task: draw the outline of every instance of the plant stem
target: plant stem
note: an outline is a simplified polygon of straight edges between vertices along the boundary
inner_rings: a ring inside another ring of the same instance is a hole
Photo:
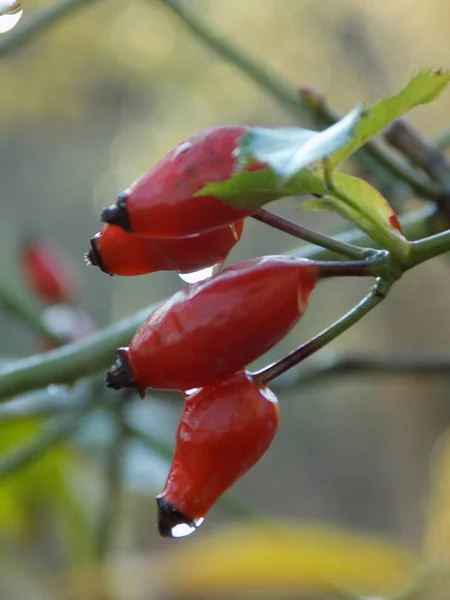
[[[114,533],[119,511],[120,497],[122,486],[123,459],[128,437],[128,431],[124,421],[124,415],[126,404],[129,398],[129,393],[122,393],[114,413],[116,424],[116,434],[113,439],[111,447],[106,457],[107,461],[106,468],[106,486],[102,510],[98,526],[96,551],[95,556],[102,563],[107,556],[111,547]]]
[[[328,159],[323,159],[324,173],[324,178],[330,195],[343,202],[345,207],[351,207],[349,208],[362,218],[356,223],[377,242],[389,251],[400,263],[405,264],[408,258],[410,251],[410,245],[404,237],[396,231],[390,227],[382,228],[368,211],[361,209],[357,200],[343,191],[335,182],[333,170]]]
[[[133,425],[127,420],[125,424],[126,429],[129,435],[140,441],[150,449],[171,463],[173,455],[173,447],[168,444],[163,440],[154,436],[141,428]],[[219,502],[232,514],[240,517],[251,518],[257,518],[255,511],[244,503],[228,493],[222,496]]]
[[[0,401],[8,398],[53,384],[72,383],[78,379],[92,375],[109,366],[113,363],[116,348],[128,344],[136,329],[141,323],[159,304],[155,304],[98,332],[79,342],[68,344],[54,351],[14,361],[0,368]],[[405,234],[412,238],[423,236],[429,229],[430,220],[434,213],[434,209],[429,206],[400,220]],[[313,259],[323,260],[332,255],[329,251],[311,246],[305,246],[292,252],[292,255]],[[358,230],[351,230],[337,237],[342,241],[360,244],[367,244],[369,239]]]
[[[311,264],[318,269],[320,279],[335,277],[381,277],[387,273],[389,254],[380,251],[380,255],[373,258],[361,261],[339,261],[335,262],[329,261],[315,261]]]
[[[321,125],[332,124],[340,119],[340,115],[328,107],[325,102],[322,108],[314,106],[303,98],[293,87],[273,75],[239,48],[219,36],[216,32],[212,32],[207,25],[198,19],[194,12],[174,0],[157,0],[180,18],[186,27],[212,50],[238,68],[288,110],[296,116],[302,116],[308,123],[315,122]],[[436,199],[440,193],[439,189],[425,178],[418,172],[398,160],[392,152],[382,146],[378,142],[372,141],[362,148],[362,153],[370,156],[390,173],[409,184],[417,193],[425,198]],[[355,158],[361,158],[361,152],[357,152]]]
[[[450,230],[442,232],[411,243],[411,248],[410,265],[413,266],[420,264],[425,261],[450,251]]]
[[[395,148],[400,152],[414,165],[423,171],[433,180],[439,183],[442,188],[447,189],[449,183],[450,165],[446,157],[438,147],[423,137],[420,132],[405,119],[397,119],[388,128],[384,134],[385,139]]]
[[[179,17],[185,26],[207,46],[223,58],[239,69],[297,117],[301,115],[311,122],[311,114],[299,97],[295,89],[263,67],[259,62],[240,49],[209,29],[207,25],[200,20],[193,11],[172,0],[157,0]]]
[[[17,317],[22,322],[48,342],[57,344],[61,344],[61,339],[56,335],[50,331],[43,320],[41,311],[28,299],[10,287],[7,282],[0,282],[0,307],[5,311]]]
[[[68,344],[56,350],[22,359],[10,363],[0,369],[0,400],[16,395],[44,387],[50,384],[59,384],[72,383],[81,378],[92,375],[112,364],[115,354],[115,349],[120,346],[127,345],[136,329],[149,313],[159,305],[154,304],[132,316],[121,320],[105,330],[95,333],[79,342]]]
[[[39,10],[30,20],[26,20],[23,25],[19,25],[0,40],[0,57],[4,56],[9,53],[15,50],[22,45],[32,40],[58,21],[85,6],[92,5],[97,0],[64,0],[56,1]]]
[[[0,405],[0,425],[13,421],[19,421],[24,419],[50,417],[63,414],[67,415],[75,410],[83,401],[89,393],[92,393],[92,380],[84,380],[79,382],[70,390],[62,387],[56,392],[49,393],[46,389],[40,390],[15,398],[10,402]],[[104,385],[102,387],[104,391]]]
[[[379,280],[368,295],[357,305],[332,325],[279,361],[259,371],[254,374],[255,378],[262,384],[266,384],[275,379],[307,358],[328,344],[360,320],[380,303],[386,296],[392,284],[387,281]]]
[[[442,132],[435,138],[434,142],[435,146],[441,150],[443,150],[447,149],[450,144],[450,130],[446,130]]]
[[[416,354],[406,351],[394,352],[394,354],[366,355],[326,352],[320,354],[315,359],[308,362],[307,366],[302,365],[281,377],[277,381],[277,388],[283,388],[298,385],[307,385],[320,384],[333,377],[352,376],[384,375],[393,376],[405,375],[432,376],[447,376],[450,372],[450,356],[439,353],[431,354]]]
[[[274,228],[289,234],[295,237],[350,258],[357,260],[364,260],[367,256],[371,249],[362,248],[358,246],[332,238],[277,215],[265,209],[260,209],[251,216],[255,219]]]

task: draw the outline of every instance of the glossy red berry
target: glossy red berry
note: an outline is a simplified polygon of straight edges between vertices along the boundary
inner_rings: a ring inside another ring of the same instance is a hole
[[[146,274],[158,271],[166,271],[173,270],[183,273],[190,273],[220,263],[224,262],[230,251],[239,240],[243,229],[243,220],[234,224],[228,225],[222,228],[192,237],[159,239],[141,238],[127,233],[119,227],[111,225],[106,225],[91,240],[91,249],[86,256],[88,261],[110,275],[131,276]]]
[[[220,126],[196,134],[172,150],[145,175],[135,182],[126,190],[120,193],[116,204],[104,209],[101,219],[105,222],[119,226],[128,231],[141,236],[156,238],[181,237],[205,232],[237,221],[255,211],[249,209],[236,209],[214,196],[195,197],[195,193],[202,189],[206,183],[219,182],[229,179],[237,167],[236,151],[240,141],[249,129],[244,126]],[[251,169],[264,168],[264,165],[254,164]]]
[[[251,260],[229,267],[205,282],[185,287],[154,311],[138,329],[128,348],[121,348],[117,351],[118,359],[107,375],[107,385],[113,388],[136,387],[142,396],[147,388],[185,390],[200,387],[241,370],[280,341],[297,322],[306,309],[309,296],[315,285],[318,274],[316,267],[306,260],[287,256],[268,256]]]
[[[46,304],[73,303],[79,298],[81,282],[78,272],[73,264],[58,250],[43,240],[30,239],[25,242],[21,249],[21,269],[27,286]]]
[[[227,379],[216,382],[187,397],[177,433],[174,457],[163,492],[157,497],[158,511],[158,527],[161,535],[167,537],[181,537],[195,531],[218,498],[256,463],[268,449],[277,431],[279,416],[277,398],[267,387],[260,387],[248,374],[241,372]]]

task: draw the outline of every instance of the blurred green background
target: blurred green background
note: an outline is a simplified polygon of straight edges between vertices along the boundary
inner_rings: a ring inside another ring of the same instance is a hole
[[[32,231],[46,238],[80,265],[85,283],[81,304],[100,328],[172,293],[182,284],[174,273],[126,279],[111,278],[83,263],[90,239],[100,227],[99,212],[171,147],[194,132],[221,123],[248,123],[269,126],[300,124],[244,75],[195,39],[159,1],[99,0],[59,23],[28,44],[0,59],[0,176],[1,180],[0,263],[2,278],[26,292],[17,271],[21,237]],[[258,513],[295,520],[317,520],[385,536],[416,549],[420,547],[426,514],[430,457],[433,446],[450,421],[448,379],[411,376],[346,377],[280,390],[281,427],[272,449],[234,489],[235,494]],[[447,1],[391,0],[192,0],[183,2],[224,38],[237,44],[294,86],[311,85],[324,93],[333,107],[344,112],[363,100],[369,102],[398,90],[421,66],[447,66],[449,59],[450,8]],[[83,427],[76,446],[57,451],[24,472],[0,482],[0,598],[39,598],[39,583],[69,564],[88,561],[88,538],[101,509],[105,455],[110,432],[108,419],[100,414]],[[450,337],[448,263],[440,258],[409,273],[380,308],[332,344],[332,350],[377,352],[447,350]],[[128,446],[125,483],[113,552],[116,556],[170,554],[173,542],[157,538],[154,495],[162,489],[168,463],[136,442]],[[336,319],[366,292],[367,282],[326,282],[314,293],[307,318],[258,366],[276,359]],[[171,445],[181,404],[162,396],[135,403],[133,418]],[[296,241],[249,219],[242,239],[228,261],[293,249]],[[35,335],[7,314],[0,314],[0,352],[6,356],[25,356],[37,350]],[[448,94],[436,103],[414,111],[410,120],[430,137],[449,127]],[[325,231],[341,230],[344,223],[328,215],[298,213],[296,199],[289,199],[272,206],[279,213]],[[26,438],[38,422],[0,424],[3,449]],[[211,534],[220,522],[236,520],[218,505],[196,536]],[[26,0],[20,27],[48,2]],[[401,211],[419,203],[405,198]]]

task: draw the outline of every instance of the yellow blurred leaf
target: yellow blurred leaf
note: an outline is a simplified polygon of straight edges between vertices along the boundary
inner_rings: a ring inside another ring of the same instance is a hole
[[[424,553],[428,561],[450,561],[450,432],[447,432],[439,441],[436,447],[432,467],[432,482],[430,495],[429,508],[428,524],[424,542]]]
[[[268,526],[249,525],[225,529],[208,536],[202,533],[194,543],[177,547],[162,560],[156,569],[158,580],[164,594],[181,596],[223,594],[239,591],[248,591],[272,594],[276,591],[305,592],[344,591],[367,594],[388,594],[398,590],[407,584],[418,566],[418,561],[407,549],[372,537],[353,534],[326,526],[280,523]]]

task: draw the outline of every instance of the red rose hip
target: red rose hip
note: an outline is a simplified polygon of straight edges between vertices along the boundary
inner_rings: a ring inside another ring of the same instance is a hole
[[[298,321],[306,309],[309,296],[315,285],[318,275],[317,268],[308,260],[284,256],[268,256],[251,260],[229,267],[205,282],[183,288],[154,311],[138,329],[128,348],[118,348],[118,359],[107,375],[107,385],[113,388],[136,387],[142,396],[147,388],[186,390],[203,386],[241,370],[280,341]]]
[[[266,387],[257,385],[248,374],[242,372],[212,384],[187,397],[177,433],[174,457],[163,492],[157,497],[158,511],[158,530],[163,537],[182,537],[195,531],[218,498],[252,467],[265,453],[274,439],[279,421],[279,412],[276,396]]]
[[[90,264],[97,266],[103,271],[111,275],[128,276],[135,276],[154,272],[175,270],[181,273],[190,273],[225,261],[230,251],[239,240],[243,229],[243,220],[207,233],[187,238],[172,238],[162,239],[142,238],[127,233],[119,227],[112,225],[106,225],[91,240],[91,250],[87,253],[86,257]]]
[[[215,196],[194,196],[208,183],[221,182],[230,178],[238,167],[236,153],[241,139],[248,131],[247,126],[236,125],[217,127],[195,134],[172,150],[146,174],[135,182],[126,190],[120,193],[116,204],[104,209],[101,217],[104,222],[118,226],[139,236],[156,238],[183,237],[212,230],[237,221],[251,214],[255,210],[234,208]],[[255,164],[248,168],[254,170],[264,168],[264,164]]]

